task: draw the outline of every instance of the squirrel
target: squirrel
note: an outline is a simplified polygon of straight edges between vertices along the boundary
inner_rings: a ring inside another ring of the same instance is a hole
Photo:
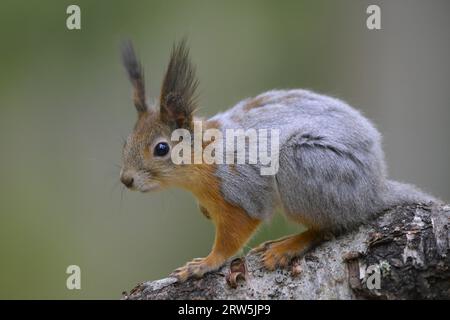
[[[173,46],[158,102],[151,106],[147,105],[143,69],[129,40],[122,47],[122,60],[134,90],[133,102],[139,115],[133,131],[126,140],[123,149],[123,165],[119,178],[127,188],[144,192],[175,186],[190,191],[198,200],[200,211],[214,223],[216,233],[212,249],[208,257],[195,259],[171,273],[180,281],[195,278],[201,278],[204,274],[218,269],[232,257],[239,252],[262,222],[270,218],[277,209],[281,209],[287,218],[308,228],[305,232],[262,244],[252,250],[260,255],[263,265],[269,270],[288,267],[293,259],[303,255],[314,246],[326,240],[329,234],[336,235],[358,227],[392,206],[410,203],[437,201],[433,197],[410,185],[388,180],[380,134],[372,123],[359,112],[341,100],[306,90],[272,90],[242,101],[227,111],[206,119],[196,117],[198,83],[194,66],[190,60],[187,43],[185,38]],[[176,129],[193,130],[194,121],[201,121],[204,130],[213,128],[222,131],[228,128],[274,128],[280,130],[278,171],[273,175],[261,175],[258,170],[260,164],[174,164],[169,154],[176,144],[171,139],[171,132]]]

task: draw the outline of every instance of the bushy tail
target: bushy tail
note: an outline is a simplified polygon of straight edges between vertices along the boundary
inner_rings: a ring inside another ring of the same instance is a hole
[[[386,192],[384,196],[384,200],[386,208],[398,205],[420,203],[428,203],[433,202],[438,203],[442,202],[440,200],[430,195],[423,192],[416,187],[412,185],[391,180],[387,180],[386,185]]]

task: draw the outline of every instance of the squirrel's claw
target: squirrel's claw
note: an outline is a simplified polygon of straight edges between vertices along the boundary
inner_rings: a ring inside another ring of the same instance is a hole
[[[216,268],[212,266],[207,262],[205,258],[196,258],[189,262],[184,266],[179,268],[172,272],[170,276],[177,278],[179,282],[183,282],[191,278],[200,278],[206,273],[215,270]]]
[[[301,253],[285,249],[284,246],[284,242],[290,238],[290,236],[279,239],[265,242],[261,244],[257,247],[251,250],[250,252],[257,255],[261,257],[261,260],[264,266],[267,270],[272,271],[276,269],[277,267],[282,268],[288,267],[294,257]]]
[[[277,267],[281,268],[285,268],[289,265],[293,258],[294,257],[290,254],[286,252],[280,252],[276,250],[270,248],[263,253],[262,254],[262,261],[266,269],[270,270],[271,271],[275,270]]]
[[[285,237],[277,240],[264,243],[259,247],[257,249],[264,265],[269,270],[273,270],[278,267],[283,268],[288,267],[291,263],[293,259],[303,256],[311,247],[320,242],[324,235],[313,230],[309,230],[299,234]]]

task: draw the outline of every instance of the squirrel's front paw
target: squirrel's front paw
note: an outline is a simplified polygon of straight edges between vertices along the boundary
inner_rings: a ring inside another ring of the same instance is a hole
[[[177,281],[183,282],[191,278],[200,278],[206,273],[217,269],[221,266],[212,264],[205,258],[197,258],[189,262],[184,266],[177,269],[170,276],[175,277],[179,280]]]

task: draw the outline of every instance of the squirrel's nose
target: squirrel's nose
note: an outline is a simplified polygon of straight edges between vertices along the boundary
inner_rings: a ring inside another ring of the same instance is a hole
[[[133,185],[134,179],[131,175],[123,174],[120,177],[121,182],[128,188],[131,188]]]

